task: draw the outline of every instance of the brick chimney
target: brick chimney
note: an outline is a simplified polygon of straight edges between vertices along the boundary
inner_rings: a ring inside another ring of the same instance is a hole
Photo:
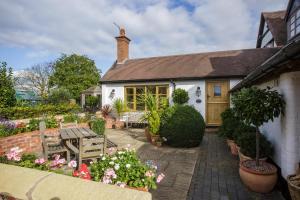
[[[116,36],[117,44],[117,63],[120,64],[124,63],[129,57],[129,44],[130,40],[125,34],[125,30],[126,29],[122,28],[120,30],[120,34],[117,38]]]

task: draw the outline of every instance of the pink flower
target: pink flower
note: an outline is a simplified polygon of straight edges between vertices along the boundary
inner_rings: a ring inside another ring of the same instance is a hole
[[[104,176],[102,181],[104,184],[108,184],[112,183],[112,181],[110,177],[108,176]]]
[[[158,175],[156,182],[159,183],[164,179],[165,175],[162,173]]]
[[[145,173],[145,176],[149,177],[153,177],[155,174],[154,175],[153,171],[149,170]]]
[[[72,168],[76,168],[77,166],[77,162],[74,160],[73,160],[68,163],[68,167]]]
[[[54,159],[55,160],[51,161],[50,166],[53,167],[61,167],[61,165],[62,165],[66,162],[64,158],[60,159],[60,155],[56,154],[53,155]]]
[[[106,170],[104,174],[106,176],[114,178],[113,179],[117,178],[117,174],[116,176],[114,169],[110,168],[106,169]]]
[[[23,150],[18,147],[13,147],[15,148],[11,148],[10,150],[6,155],[6,156],[8,160],[19,161],[21,160],[21,154],[20,154]]]
[[[39,164],[40,165],[45,163],[45,159],[44,158],[40,158],[35,160],[35,164]]]
[[[116,184],[118,186],[122,188],[125,188],[126,184],[126,183],[118,181]]]

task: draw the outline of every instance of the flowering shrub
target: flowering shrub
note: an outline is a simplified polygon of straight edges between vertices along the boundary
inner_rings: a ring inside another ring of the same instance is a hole
[[[162,174],[156,178],[157,166],[146,164],[141,163],[137,156],[136,152],[127,148],[121,151],[117,151],[113,154],[101,155],[101,158],[98,162],[91,164],[91,173],[93,180],[102,182],[106,184],[114,184],[123,187],[127,186],[132,187],[141,187],[151,189],[156,189],[156,182],[160,182],[163,178]]]
[[[11,148],[9,152],[7,153],[6,154],[7,159],[11,161],[20,161],[21,159],[21,153],[23,150],[18,147],[13,147],[15,148]]]
[[[87,166],[86,164],[81,164],[81,165],[79,169],[80,170],[76,170],[73,172],[73,176],[76,177],[83,178],[81,179],[91,180],[91,176]],[[72,163],[71,164],[72,160],[69,164],[70,164],[69,166],[73,165],[74,167],[74,162]],[[76,165],[77,167],[77,164]]]

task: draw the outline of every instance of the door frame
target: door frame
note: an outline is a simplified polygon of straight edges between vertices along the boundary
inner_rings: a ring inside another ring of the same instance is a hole
[[[221,82],[226,82],[227,84],[228,92],[229,94],[230,88],[230,79],[208,79],[206,80],[205,81],[205,114],[206,122],[206,126],[220,126],[220,124],[209,124],[208,121],[208,83]],[[228,96],[228,109],[230,106],[230,93]]]

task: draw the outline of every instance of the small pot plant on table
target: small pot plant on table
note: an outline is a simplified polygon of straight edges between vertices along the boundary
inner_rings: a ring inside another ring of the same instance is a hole
[[[264,161],[259,161],[260,153],[260,142],[261,134],[258,128],[265,123],[271,120],[272,121],[277,117],[284,111],[285,103],[281,94],[276,91],[269,88],[264,89],[260,89],[255,87],[250,88],[244,88],[238,92],[233,95],[232,102],[234,106],[234,109],[239,116],[243,119],[246,124],[250,125],[254,125],[256,130],[256,153],[255,160],[247,160],[240,163],[240,168],[239,170],[240,176],[245,185],[249,187],[253,191],[261,193],[267,193],[271,191],[274,187],[277,181],[277,168],[273,165]]]

